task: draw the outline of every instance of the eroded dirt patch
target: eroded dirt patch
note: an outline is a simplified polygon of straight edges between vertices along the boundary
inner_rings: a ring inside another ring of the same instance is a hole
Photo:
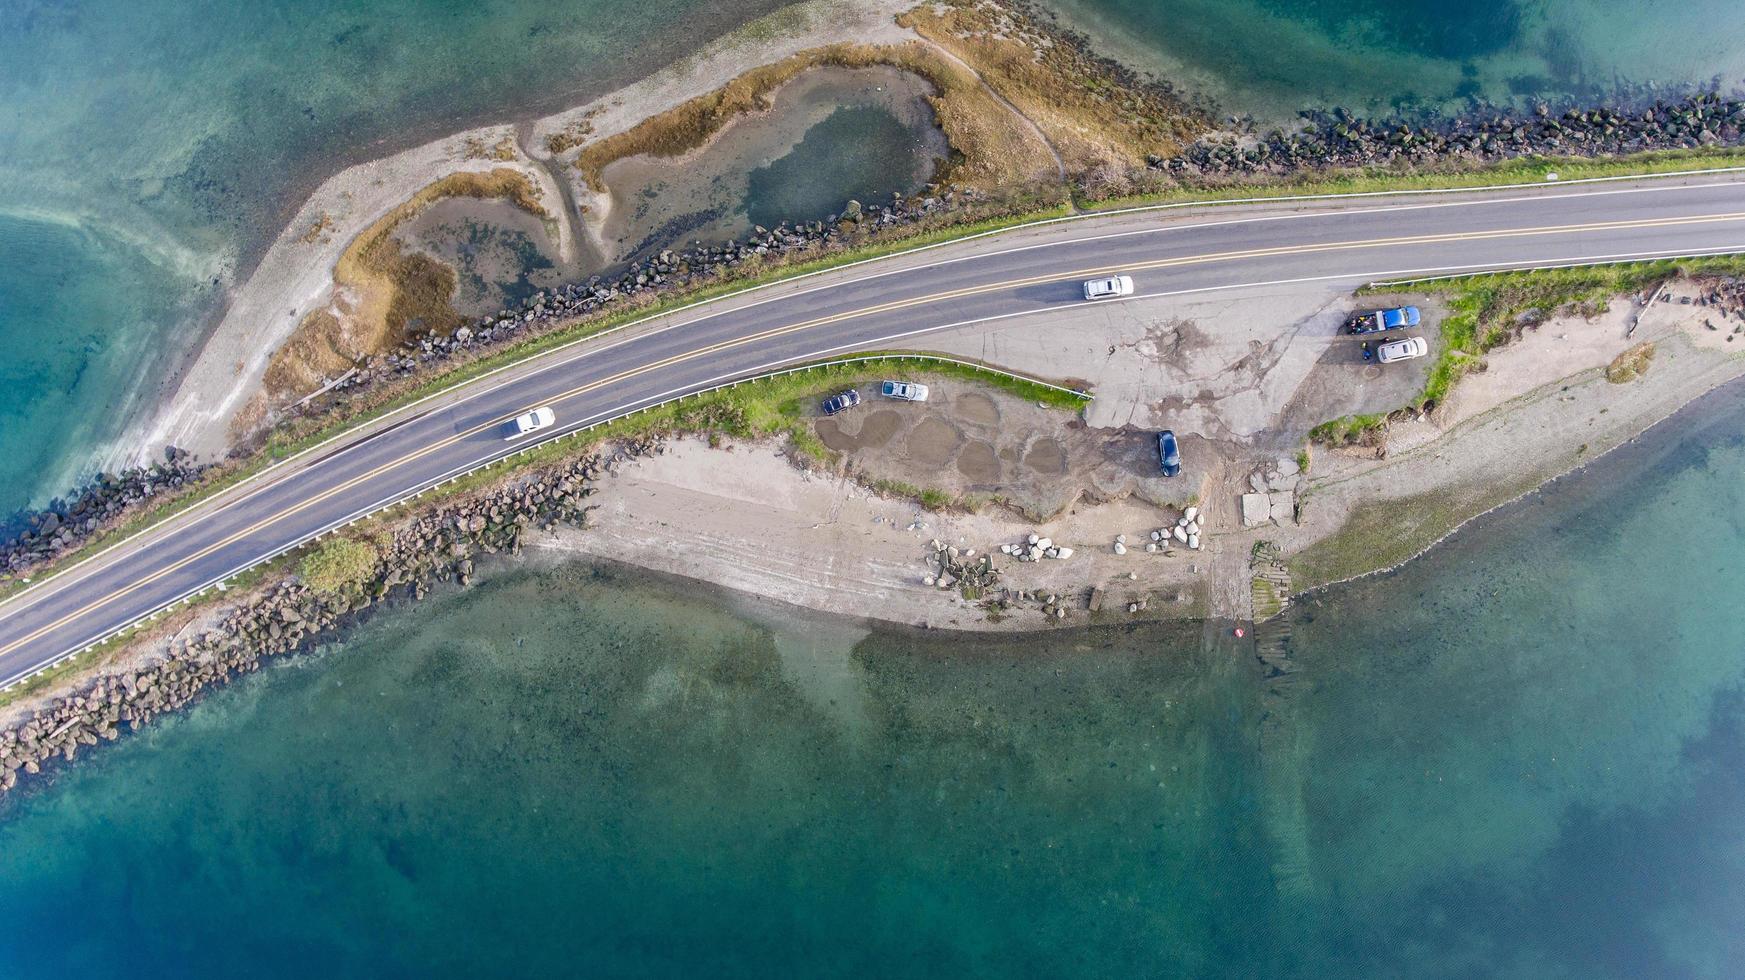
[[[1003,468],[991,444],[975,440],[964,446],[957,459],[956,468],[963,475],[978,484],[993,484],[1001,479]]]
[[[908,453],[918,463],[931,467],[942,467],[949,463],[964,441],[964,437],[957,427],[939,416],[928,416],[912,429],[907,440]]]
[[[999,424],[1000,412],[994,400],[987,395],[977,392],[966,392],[956,396],[952,403],[954,414],[964,423],[991,427]]]

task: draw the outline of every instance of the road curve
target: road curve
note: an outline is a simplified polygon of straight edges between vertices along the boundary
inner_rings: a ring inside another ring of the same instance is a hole
[[[993,236],[937,254],[938,260],[869,263],[839,281],[769,293],[757,302],[725,303],[685,322],[610,338],[548,356],[532,368],[476,383],[465,397],[335,445],[295,471],[226,495],[179,517],[176,529],[64,572],[0,605],[0,686],[9,685],[114,631],[313,536],[528,445],[503,441],[501,421],[536,405],[553,405],[560,423],[545,439],[701,388],[789,364],[858,350],[909,347],[928,331],[1039,315],[1081,301],[1080,280],[1115,270],[1134,276],[1138,298],[1318,280],[1339,286],[1401,276],[1745,251],[1745,181],[1728,179],[1696,184],[1599,185],[1555,191],[1508,191],[1455,200],[1408,197],[1291,213],[1222,211],[1185,220],[1159,215],[1088,220],[1065,226],[1049,240],[1024,244],[1024,235]]]

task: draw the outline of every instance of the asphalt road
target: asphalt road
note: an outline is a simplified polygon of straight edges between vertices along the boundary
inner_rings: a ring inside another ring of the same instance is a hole
[[[762,302],[724,302],[720,312],[664,328],[641,331],[548,356],[538,368],[476,383],[468,397],[323,451],[315,461],[193,510],[174,527],[52,578],[0,605],[0,686],[7,685],[124,626],[303,540],[527,445],[503,440],[502,422],[536,405],[553,405],[560,424],[540,440],[688,392],[788,364],[859,350],[919,346],[929,331],[1028,316],[1082,302],[1081,280],[1119,270],[1134,276],[1138,298],[1309,280],[1341,285],[1409,275],[1745,250],[1745,180],[1689,186],[1603,185],[1554,192],[1499,192],[1479,200],[1411,199],[1406,203],[1353,202],[1347,207],[1294,214],[1223,212],[1191,219],[1163,216],[1098,219],[1057,226],[1051,241],[1016,246],[1025,236],[995,236],[930,254],[940,260],[873,263],[805,289],[772,290]]]

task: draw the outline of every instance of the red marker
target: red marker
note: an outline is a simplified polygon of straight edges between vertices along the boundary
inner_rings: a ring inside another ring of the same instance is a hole
[[[1239,627],[1234,629],[1234,636],[1237,638],[1241,638],[1245,636],[1245,631]]]

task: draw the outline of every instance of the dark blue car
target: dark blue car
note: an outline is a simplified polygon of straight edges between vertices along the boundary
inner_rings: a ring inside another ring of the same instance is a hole
[[[1163,475],[1167,477],[1172,477],[1179,474],[1181,467],[1181,462],[1178,443],[1172,430],[1162,430],[1158,436],[1158,444],[1160,455],[1160,464]]]
[[[1414,327],[1420,323],[1420,310],[1413,305],[1397,308],[1367,312],[1355,315],[1347,321],[1346,328],[1350,334],[1365,334]]]
[[[860,403],[860,395],[856,389],[847,389],[824,400],[822,406],[825,415],[834,415]]]

